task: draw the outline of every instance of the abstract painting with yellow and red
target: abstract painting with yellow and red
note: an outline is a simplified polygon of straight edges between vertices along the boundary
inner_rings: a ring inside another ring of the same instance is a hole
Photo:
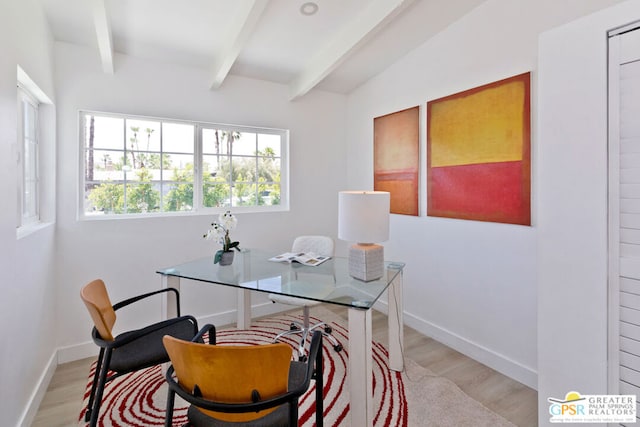
[[[374,191],[390,191],[390,213],[418,216],[419,212],[418,200],[419,190],[419,135],[420,123],[419,106],[374,118]]]
[[[530,199],[531,175],[530,137],[530,72],[519,75],[435,100],[427,102],[427,215],[433,216],[526,225],[531,225]]]

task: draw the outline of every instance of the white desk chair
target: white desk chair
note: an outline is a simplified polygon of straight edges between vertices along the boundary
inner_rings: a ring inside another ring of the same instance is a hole
[[[301,338],[298,349],[299,360],[306,360],[306,356],[305,345],[308,337],[311,336],[314,330],[321,329],[324,337],[328,339],[332,345],[335,351],[341,351],[343,347],[332,334],[332,328],[322,321],[310,326],[309,311],[310,306],[320,304],[320,301],[316,301],[282,295],[273,294],[269,294],[269,298],[274,302],[303,307],[303,323],[296,322],[292,322],[290,329],[279,334],[274,338],[274,342],[279,341],[281,337],[296,334],[301,334]],[[292,247],[292,252],[298,252],[313,253],[319,256],[327,256],[332,257],[334,254],[334,242],[332,238],[325,236],[299,236],[294,241]],[[321,293],[325,292],[320,282],[316,293]],[[332,276],[332,286],[336,277]]]

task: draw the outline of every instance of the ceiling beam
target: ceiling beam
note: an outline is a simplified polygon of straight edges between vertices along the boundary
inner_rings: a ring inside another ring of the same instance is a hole
[[[305,68],[289,85],[290,101],[301,97],[314,87],[341,64],[358,47],[372,38],[379,29],[389,22],[401,11],[416,0],[373,0],[357,17],[343,27],[332,40],[309,61]]]
[[[103,71],[110,74],[114,74],[113,53],[113,47],[111,29],[107,16],[106,8],[104,0],[93,0],[92,4],[94,23],[96,31],[98,47],[101,59]]]
[[[244,3],[231,26],[231,32],[226,38],[229,42],[222,50],[221,54],[214,67],[213,72],[213,79],[211,85],[211,89],[217,89],[222,85],[235,61],[249,39],[264,10],[268,4],[268,0],[252,0],[252,1]]]

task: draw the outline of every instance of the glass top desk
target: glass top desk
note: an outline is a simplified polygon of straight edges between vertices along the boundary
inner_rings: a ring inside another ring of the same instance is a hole
[[[237,325],[239,329],[249,329],[251,320],[251,291],[291,296],[348,307],[349,354],[350,412],[352,426],[369,426],[373,425],[372,342],[372,332],[371,309],[382,294],[388,292],[389,362],[390,368],[397,371],[403,370],[403,337],[402,274],[405,263],[385,262],[385,273],[381,279],[365,283],[349,276],[347,258],[335,257],[317,266],[306,266],[296,263],[269,262],[269,258],[280,254],[257,250],[236,252],[233,264],[229,266],[222,266],[213,263],[213,257],[208,257],[162,269],[157,271],[162,276],[162,286],[180,289],[180,279],[188,279],[218,285],[238,288],[237,313]],[[163,314],[168,317],[175,316],[173,294],[169,293],[163,305]]]

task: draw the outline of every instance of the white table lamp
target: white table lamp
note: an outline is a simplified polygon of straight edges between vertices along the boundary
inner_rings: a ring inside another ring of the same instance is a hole
[[[364,281],[370,281],[378,279],[384,275],[384,247],[376,243],[388,240],[389,230],[390,193],[379,191],[340,191],[339,199],[338,238],[345,241],[357,242],[349,248],[349,272],[351,276]]]

